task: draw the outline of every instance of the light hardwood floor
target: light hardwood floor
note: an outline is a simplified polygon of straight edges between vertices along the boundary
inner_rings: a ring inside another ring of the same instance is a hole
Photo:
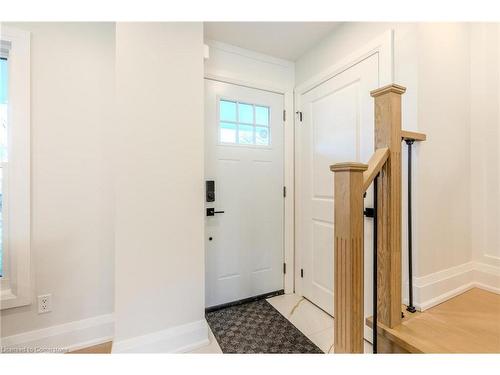
[[[93,346],[74,351],[67,353],[70,354],[109,354],[111,353],[112,345],[112,341]]]
[[[414,353],[500,353],[500,295],[476,288],[474,288],[466,292],[421,313],[412,314],[405,312],[406,317],[400,325],[391,329],[379,324],[381,335],[405,350]]]
[[[384,328],[383,335],[391,338],[413,353],[500,353],[500,295],[474,288],[424,312],[412,314],[405,311],[405,317],[401,325],[394,329]],[[309,316],[303,322],[288,318],[314,342],[326,352],[332,352],[333,336],[333,329],[329,328],[334,323],[326,324],[323,333],[317,326],[318,334],[309,334],[314,331],[309,325],[318,323],[321,319]],[[287,295],[274,298],[268,301],[285,316],[292,316],[295,306],[300,299],[294,295]],[[103,354],[111,352],[112,342],[108,342],[69,353]],[[216,345],[218,349],[202,348],[193,352],[220,353],[220,348]],[[313,305],[306,301],[301,308],[305,308]],[[325,333],[328,337],[324,338]]]

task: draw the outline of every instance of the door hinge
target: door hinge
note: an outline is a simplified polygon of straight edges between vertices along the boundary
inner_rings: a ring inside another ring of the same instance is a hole
[[[304,276],[304,271],[302,268],[300,274],[301,274],[301,278],[305,277]]]
[[[286,187],[286,186],[283,186],[283,197],[286,197],[286,192],[287,194]]]
[[[283,122],[287,121],[286,120],[286,110],[283,110]]]
[[[297,111],[296,114],[298,115],[300,123],[301,122],[303,121],[303,113],[301,111]]]
[[[283,273],[286,274],[286,263],[283,263]]]

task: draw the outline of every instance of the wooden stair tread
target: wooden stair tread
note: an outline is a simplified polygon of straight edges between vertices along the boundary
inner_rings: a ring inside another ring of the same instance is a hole
[[[412,314],[404,310],[405,318],[400,325],[390,328],[379,323],[378,328],[379,335],[393,342],[410,353],[500,353],[500,295],[474,288],[426,311]],[[367,324],[372,328],[372,321],[371,317],[367,319]]]

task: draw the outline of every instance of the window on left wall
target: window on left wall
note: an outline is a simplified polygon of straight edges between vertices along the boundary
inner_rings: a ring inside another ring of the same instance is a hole
[[[6,216],[7,208],[5,204],[7,198],[5,195],[6,176],[8,175],[8,141],[7,143],[8,120],[8,56],[4,56],[0,55],[0,279],[3,275],[3,265],[5,242],[4,228],[6,227]]]
[[[24,31],[7,27],[0,23],[0,309],[6,309],[30,304],[32,300],[31,285],[30,241],[30,34]]]

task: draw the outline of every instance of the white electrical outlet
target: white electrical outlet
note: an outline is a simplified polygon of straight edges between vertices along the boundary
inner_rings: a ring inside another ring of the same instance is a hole
[[[51,311],[51,294],[48,294],[44,295],[39,295],[38,298],[38,312],[39,314],[46,313]]]

